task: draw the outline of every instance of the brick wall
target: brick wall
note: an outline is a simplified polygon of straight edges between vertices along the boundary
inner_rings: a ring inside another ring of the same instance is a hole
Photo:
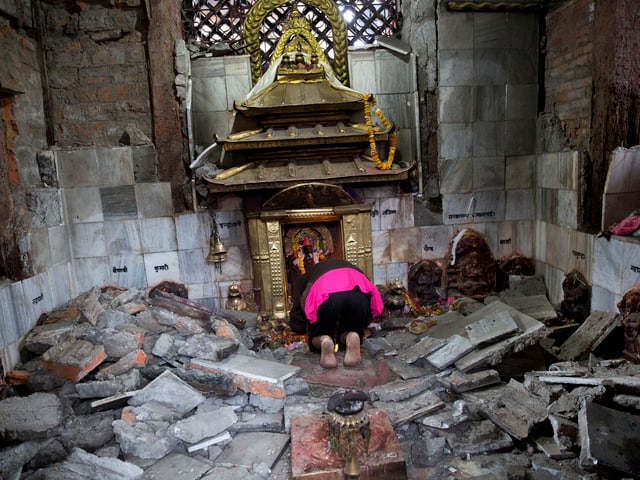
[[[58,5],[43,5],[46,36],[45,45],[52,119],[55,144],[64,147],[84,145],[107,146],[118,145],[127,125],[134,124],[151,139],[152,126],[147,62],[144,44],[145,36],[139,29],[145,15],[144,8],[105,8],[99,5],[79,3],[71,10]]]
[[[573,0],[573,1],[553,3],[546,17],[546,26],[547,38],[544,85],[546,94],[545,111],[555,113],[561,124],[561,128],[568,140],[570,146],[580,149],[589,147],[592,99],[593,66],[594,0]]]

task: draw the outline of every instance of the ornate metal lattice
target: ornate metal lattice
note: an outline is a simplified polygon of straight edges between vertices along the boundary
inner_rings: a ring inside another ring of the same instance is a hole
[[[328,58],[333,58],[331,23],[316,9],[303,3],[287,3],[275,9],[265,18],[261,31],[260,45],[244,45],[242,28],[244,20],[255,0],[184,0],[183,5],[183,23],[185,38],[211,51],[225,54],[250,53],[259,47],[264,57],[269,58],[274,49],[282,31],[283,22],[294,4],[312,26],[313,32]],[[340,0],[335,2],[345,21],[348,33],[349,46],[371,44],[377,36],[392,36],[400,29],[396,0],[362,0],[352,1]]]

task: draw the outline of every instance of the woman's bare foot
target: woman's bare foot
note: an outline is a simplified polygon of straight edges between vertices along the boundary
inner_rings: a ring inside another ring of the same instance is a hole
[[[320,340],[320,349],[321,353],[320,364],[323,368],[333,368],[337,367],[337,361],[336,356],[334,350],[334,343],[332,339],[328,336],[323,336]]]
[[[346,347],[346,351],[343,362],[345,367],[349,367],[358,365],[361,361],[360,342],[360,336],[355,332],[347,332],[345,339]]]

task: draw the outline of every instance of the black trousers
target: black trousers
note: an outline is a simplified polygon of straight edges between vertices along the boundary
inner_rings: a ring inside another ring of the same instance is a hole
[[[353,290],[333,293],[319,306],[317,313],[317,321],[310,324],[309,335],[309,345],[311,350],[317,351],[312,342],[313,338],[322,335],[327,335],[334,339],[334,342],[339,342],[343,333],[353,331],[359,334],[361,342],[364,336],[364,330],[371,320],[371,294],[365,294],[356,286]]]

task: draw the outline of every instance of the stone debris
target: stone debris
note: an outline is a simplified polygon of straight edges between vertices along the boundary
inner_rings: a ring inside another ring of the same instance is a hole
[[[254,312],[218,311],[181,297],[164,286],[148,292],[114,287],[94,288],[48,315],[24,338],[24,361],[5,377],[11,384],[0,403],[0,477],[13,480],[66,479],[122,479],[251,480],[292,478],[292,463],[303,465],[300,458],[292,458],[292,437],[304,425],[311,429],[315,419],[326,419],[328,398],[343,386],[306,381],[306,372],[292,361],[308,354],[305,345],[276,344],[267,349]],[[377,386],[351,385],[369,394],[368,408],[384,416],[395,431],[401,452],[394,465],[410,479],[557,478],[598,480],[623,475],[640,475],[634,447],[639,444],[640,400],[640,366],[620,357],[621,348],[605,357],[593,354],[619,331],[620,317],[614,313],[594,312],[581,324],[563,325],[561,329],[547,328],[556,319],[537,279],[520,278],[506,294],[481,301],[457,298],[453,310],[420,320],[434,326],[415,334],[406,326],[376,332],[364,341],[363,354],[385,363],[396,379]],[[520,379],[503,374],[523,358],[534,357],[539,368],[525,370]],[[553,336],[561,333],[559,346]]]

